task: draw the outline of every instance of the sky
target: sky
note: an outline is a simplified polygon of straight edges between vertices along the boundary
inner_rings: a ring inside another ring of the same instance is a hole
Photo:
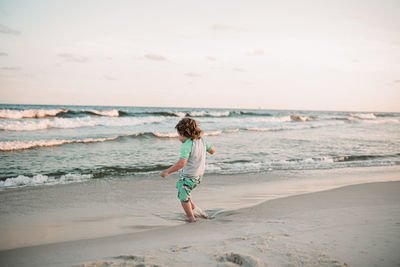
[[[244,1],[230,0],[174,1],[134,0],[128,1],[112,0],[37,0],[33,1],[11,0],[0,0],[0,103],[21,104],[47,104],[178,107],[241,108],[324,110],[364,111],[400,111],[400,0],[362,0]]]

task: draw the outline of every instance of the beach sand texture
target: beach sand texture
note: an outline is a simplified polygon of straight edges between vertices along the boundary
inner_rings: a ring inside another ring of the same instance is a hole
[[[2,266],[400,266],[400,181],[353,185],[330,190],[275,199],[250,207],[223,212],[211,219],[199,219],[197,223],[162,227],[134,233],[32,246],[0,251],[0,262]]]

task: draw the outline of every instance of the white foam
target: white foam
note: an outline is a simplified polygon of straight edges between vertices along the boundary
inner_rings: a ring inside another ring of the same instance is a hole
[[[291,115],[290,117],[291,121],[298,122],[302,122],[311,121],[312,119],[308,117],[296,115]]]
[[[24,141],[18,141],[0,142],[0,151],[6,151],[19,150],[28,149],[36,147],[46,147],[57,146],[65,144],[76,143],[82,143],[101,142],[114,140],[118,138],[119,137],[112,137],[110,138],[91,138],[80,140],[71,139],[69,140],[64,140],[54,139],[46,140]]]
[[[249,131],[255,131],[264,132],[272,130],[269,128],[261,128],[253,127],[251,128],[245,128]]]
[[[174,138],[178,137],[178,133],[163,133],[153,132],[153,135],[157,137],[166,138]]]
[[[220,130],[217,131],[204,133],[204,136],[217,136],[221,134],[223,132]]]
[[[372,124],[378,124],[395,123],[399,123],[400,121],[399,119],[378,119],[376,120],[363,120],[363,123]]]
[[[85,181],[93,177],[91,174],[69,174],[63,175],[57,179],[53,177],[49,177],[45,175],[39,174],[32,177],[21,175],[17,177],[13,178],[9,178],[4,181],[0,181],[0,189],[15,188],[15,187],[30,186],[48,185],[61,184],[72,183]]]
[[[182,117],[182,118],[186,116],[186,113],[185,112],[171,111],[166,111],[166,113],[180,117]]]
[[[76,128],[83,127],[106,126],[131,126],[149,124],[159,122],[166,120],[166,117],[120,117],[116,118],[102,117],[94,117],[86,116],[88,117],[70,118],[59,118],[49,119],[33,120],[11,121],[0,121],[0,130],[17,131],[32,131],[48,129],[53,128]]]
[[[193,111],[189,113],[190,116],[197,117],[209,116],[218,117],[226,117],[230,115],[230,112],[228,111],[216,112],[218,111]]]
[[[114,117],[118,117],[119,115],[119,111],[115,109],[112,110],[90,110],[90,112],[94,113],[92,114],[96,114],[101,116]]]
[[[321,157],[317,158],[307,158],[295,160],[275,160],[267,161],[269,160],[261,161],[250,162],[220,163],[210,163],[206,165],[207,172],[222,173],[227,173],[250,172],[257,172],[262,171],[271,170],[271,168],[276,167],[279,169],[284,168],[295,169],[310,168],[310,165],[329,166],[335,163],[334,158],[330,157]]]
[[[35,109],[23,110],[19,110],[1,109],[0,112],[0,118],[11,119],[35,118],[42,118],[51,116],[53,117],[60,113],[65,113],[69,111],[66,109],[49,109],[51,110],[43,109]]]
[[[351,114],[349,115],[353,118],[364,119],[376,119],[376,115],[372,113],[359,113],[355,114]]]
[[[279,117],[259,117],[247,118],[246,121],[257,122],[288,122],[292,121],[291,116],[283,116]],[[241,121],[244,119],[240,118]]]
[[[237,129],[228,130],[224,130],[224,132],[229,133],[235,133],[239,131],[239,128],[235,128]]]
[[[152,132],[153,135],[157,137],[166,138],[174,138],[178,137],[178,133],[177,132],[173,133],[166,133]],[[218,130],[218,131],[204,133],[204,136],[216,136],[221,134],[222,132],[222,130]]]

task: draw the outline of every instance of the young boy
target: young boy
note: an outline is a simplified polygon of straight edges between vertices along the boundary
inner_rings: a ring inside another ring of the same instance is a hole
[[[179,138],[182,144],[180,158],[174,165],[160,173],[161,177],[165,178],[172,173],[182,169],[178,180],[175,187],[178,189],[178,197],[185,212],[188,218],[189,222],[196,222],[193,211],[196,207],[191,198],[191,191],[201,182],[205,167],[206,150],[209,154],[214,154],[215,150],[213,146],[207,144],[205,140],[201,136],[202,132],[199,128],[195,120],[190,118],[183,118],[175,127],[177,130]]]

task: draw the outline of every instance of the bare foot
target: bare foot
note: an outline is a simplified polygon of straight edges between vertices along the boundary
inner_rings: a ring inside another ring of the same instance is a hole
[[[190,217],[188,217],[188,221],[191,223],[197,222],[196,221],[196,220],[194,216]]]

